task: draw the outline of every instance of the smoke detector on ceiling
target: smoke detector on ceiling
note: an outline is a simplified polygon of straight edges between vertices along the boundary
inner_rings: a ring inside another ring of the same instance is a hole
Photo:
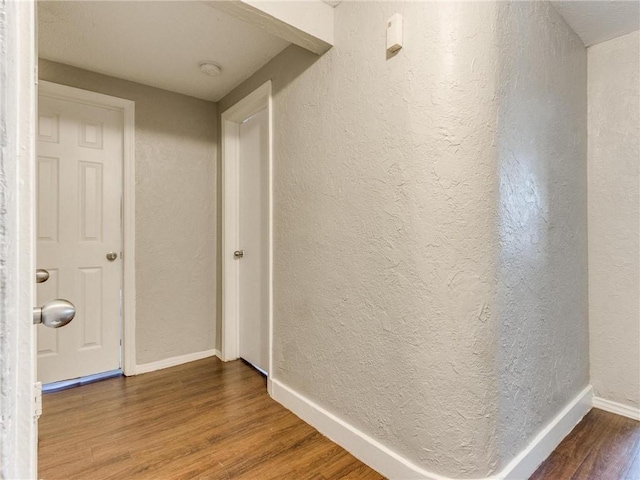
[[[205,61],[200,63],[199,67],[201,72],[212,77],[220,76],[222,68],[218,64],[209,61]]]

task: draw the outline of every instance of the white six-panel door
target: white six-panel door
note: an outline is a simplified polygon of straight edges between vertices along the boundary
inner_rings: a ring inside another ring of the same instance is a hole
[[[44,383],[70,379],[120,368],[122,257],[121,215],[123,140],[123,113],[118,111],[40,95],[37,127],[36,206],[37,267],[50,272],[50,280],[37,286],[38,304],[57,298],[67,299],[75,305],[77,313],[73,321],[63,328],[54,329],[38,326],[38,379]],[[118,254],[116,261],[109,261],[106,256],[109,251]]]
[[[239,244],[245,255],[239,260],[239,341],[240,357],[246,360],[263,371],[268,372],[268,294],[268,258],[269,210],[268,111],[265,109],[244,121],[239,127]]]

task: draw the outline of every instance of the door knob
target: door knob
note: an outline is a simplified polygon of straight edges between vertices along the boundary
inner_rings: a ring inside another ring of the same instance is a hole
[[[116,252],[111,251],[106,254],[106,257],[108,261],[112,262],[117,259],[117,255],[118,256]]]
[[[36,272],[36,283],[42,283],[46,282],[49,278],[50,275],[48,271],[44,269],[37,269]]]
[[[243,258],[244,254],[244,250],[238,250],[234,252],[234,258],[238,259]]]
[[[58,328],[66,325],[74,318],[76,311],[75,306],[69,301],[61,299],[56,299],[45,303],[41,308],[37,307],[33,309],[33,324],[38,324],[42,323],[45,326],[52,328]]]

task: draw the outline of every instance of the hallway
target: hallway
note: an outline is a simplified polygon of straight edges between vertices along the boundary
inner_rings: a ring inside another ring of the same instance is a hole
[[[134,377],[119,377],[43,396],[44,413],[40,420],[39,477],[45,479],[211,479],[363,479],[374,480],[384,478],[267,396],[264,378],[242,361],[224,363],[214,357]],[[531,480],[599,479],[616,480],[634,480],[640,477],[640,423],[594,408],[538,469]]]

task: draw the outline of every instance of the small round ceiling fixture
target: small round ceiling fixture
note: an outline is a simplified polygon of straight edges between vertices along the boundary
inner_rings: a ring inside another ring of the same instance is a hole
[[[216,77],[216,76],[220,75],[222,69],[219,65],[213,62],[205,61],[200,63],[199,67],[201,72],[212,77]]]

